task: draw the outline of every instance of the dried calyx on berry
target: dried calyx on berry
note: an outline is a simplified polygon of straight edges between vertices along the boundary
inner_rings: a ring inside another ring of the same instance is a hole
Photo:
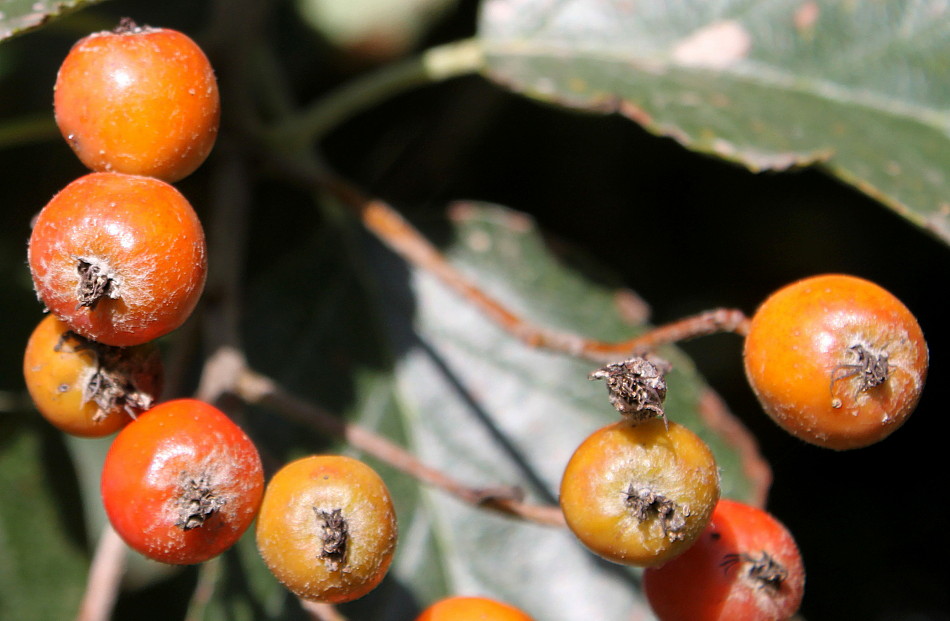
[[[666,420],[663,404],[667,391],[665,376],[672,368],[669,362],[655,356],[649,355],[645,357],[636,357],[620,362],[609,364],[589,374],[589,380],[605,379],[608,391],[609,400],[615,409],[623,415],[637,421],[660,417]]]

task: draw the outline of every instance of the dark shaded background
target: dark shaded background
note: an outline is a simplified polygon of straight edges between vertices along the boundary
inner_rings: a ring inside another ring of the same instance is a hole
[[[709,337],[684,345],[707,379],[755,434],[776,475],[769,506],[797,536],[809,574],[802,614],[808,619],[950,620],[950,564],[942,557],[950,551],[950,519],[940,500],[947,484],[945,411],[948,338],[944,289],[950,275],[947,247],[862,195],[815,170],[755,175],[737,167],[688,152],[670,140],[652,136],[620,117],[575,114],[513,96],[475,76],[403,95],[339,128],[326,142],[327,157],[342,171],[415,218],[432,219],[456,198],[493,201],[530,214],[556,239],[581,247],[650,303],[656,324],[715,307],[736,307],[750,313],[773,289],[801,277],[822,272],[846,272],[873,280],[898,295],[917,315],[929,341],[932,359],[929,383],[917,412],[901,430],[879,445],[843,454],[815,448],[786,436],[763,415],[743,377],[740,340],[731,334]],[[19,367],[23,343],[36,321],[38,305],[30,290],[24,250],[31,216],[61,187],[84,172],[64,143],[54,141],[0,151],[5,226],[0,234],[0,261],[6,274],[0,296],[6,346],[0,359],[0,391],[22,391]],[[129,0],[109,3],[3,45],[0,71],[9,71],[0,94],[0,117],[49,112],[56,66],[87,23],[93,29],[127,14],[142,22],[180,28],[200,36],[210,12],[205,4],[180,0],[161,4]],[[326,47],[297,23],[287,4],[280,2],[273,35],[302,103],[358,69],[328,56]],[[263,248],[291,244],[313,217],[307,200],[295,201],[289,192],[284,220],[256,213],[252,223]],[[181,597],[193,586],[194,572],[186,572],[171,582],[123,598],[119,610],[153,610],[159,619],[180,617]],[[472,34],[477,6],[469,0],[437,26],[426,45]],[[206,173],[201,171],[179,185],[187,196],[201,196],[207,189]]]

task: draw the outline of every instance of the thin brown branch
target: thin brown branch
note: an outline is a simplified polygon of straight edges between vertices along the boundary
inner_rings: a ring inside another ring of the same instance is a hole
[[[653,328],[643,334],[625,341],[610,343],[601,343],[594,341],[589,342],[590,349],[615,358],[617,354],[629,353],[641,355],[660,346],[684,341],[703,336],[726,332],[745,336],[748,331],[749,320],[743,312],[736,309],[720,308],[707,311]]]
[[[738,309],[715,309],[662,326],[655,327],[636,337],[618,342],[604,342],[539,326],[523,318],[489,295],[448,262],[438,250],[391,206],[383,200],[369,197],[346,181],[328,172],[321,172],[318,181],[340,200],[357,213],[364,225],[389,247],[408,262],[434,275],[480,310],[489,318],[513,336],[529,346],[557,351],[602,363],[643,354],[660,346],[720,332],[730,332],[742,335],[747,333],[749,319]]]
[[[307,186],[323,188],[358,216],[366,228],[392,250],[409,263],[432,274],[475,306],[504,330],[528,346],[552,350],[587,359],[599,363],[606,363],[648,352],[661,346],[722,332],[733,333],[743,336],[748,333],[749,319],[741,310],[723,308],[711,310],[664,325],[655,327],[638,336],[620,342],[606,342],[539,326],[525,319],[486,293],[445,259],[436,247],[386,201],[369,196],[345,179],[337,175],[318,160],[304,154],[292,159],[270,148],[268,153],[282,174],[294,177]]]
[[[303,156],[287,160],[272,149],[268,154],[281,165],[282,172],[295,177],[307,186],[323,188],[355,213],[367,229],[407,262],[432,274],[475,306],[504,330],[529,346],[557,351],[601,363],[607,363],[647,353],[661,346],[718,333],[748,334],[750,320],[741,310],[724,308],[715,309],[653,328],[635,337],[620,342],[606,342],[545,328],[528,321],[488,294],[448,262],[436,247],[385,201],[369,196],[312,157]],[[759,452],[754,438],[739,420],[731,414],[714,391],[706,389],[698,407],[707,424],[725,437],[740,453],[743,467],[753,486],[753,502],[764,503],[771,483],[771,470]],[[542,514],[536,521],[548,520],[547,507],[542,507]],[[563,525],[563,517],[559,514],[554,518]],[[497,506],[500,500],[492,499]]]
[[[699,412],[707,426],[725,440],[738,454],[743,472],[752,485],[749,503],[764,509],[772,480],[772,469],[761,454],[755,437],[729,409],[719,396],[709,388],[700,393]]]
[[[185,621],[197,621],[204,618],[208,605],[215,593],[215,587],[221,573],[221,560],[219,556],[202,563],[199,569],[197,581],[190,600]]]
[[[302,608],[310,617],[314,621],[347,621],[347,618],[338,611],[334,605],[314,602],[306,600],[299,599]]]
[[[604,342],[569,333],[547,329],[527,321],[487,294],[449,263],[431,243],[385,201],[368,197],[352,185],[328,172],[320,182],[358,214],[365,226],[394,251],[410,263],[429,272],[481,310],[488,317],[516,338],[530,346],[557,351],[603,363],[645,354],[661,346],[723,332],[744,336],[748,334],[750,320],[741,310],[723,308],[715,309],[653,328],[638,336],[620,342]],[[764,507],[772,479],[771,469],[759,451],[754,437],[729,410],[713,390],[705,389],[699,405],[700,412],[708,426],[719,434],[738,451],[745,474],[752,483],[752,502]]]
[[[110,524],[106,523],[101,533],[87,579],[86,589],[75,621],[107,621],[111,616],[117,596],[125,567],[126,555],[126,546]]]
[[[265,406],[280,412],[285,416],[309,426],[321,433],[341,438],[351,446],[386,463],[400,471],[444,491],[469,504],[490,509],[529,521],[550,526],[564,526],[564,519],[559,507],[535,505],[523,501],[521,491],[515,487],[472,488],[438,470],[422,463],[410,452],[367,429],[340,419],[322,408],[287,392],[271,379],[246,367],[236,370],[233,359],[225,362],[234,373],[235,381],[231,390],[246,402]]]

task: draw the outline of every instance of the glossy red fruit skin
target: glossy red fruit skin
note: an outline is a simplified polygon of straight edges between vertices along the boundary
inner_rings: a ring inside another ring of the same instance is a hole
[[[730,499],[721,499],[714,510],[711,521],[695,544],[678,557],[661,566],[646,569],[643,578],[643,588],[653,611],[661,621],[781,621],[789,618],[799,609],[804,593],[805,571],[800,552],[792,535],[775,517],[763,510]],[[773,577],[771,582],[755,578],[752,569],[759,567],[760,575]]]
[[[90,173],[70,183],[41,210],[35,221],[28,248],[28,259],[36,292],[46,307],[82,336],[108,345],[127,346],[148,342],[177,328],[188,318],[202,294],[207,272],[207,252],[203,228],[190,203],[171,185],[153,178],[115,173]],[[81,279],[79,267],[83,263],[97,266],[112,277],[114,287],[93,306],[81,306],[79,294]]]
[[[121,25],[117,30],[91,34],[75,44],[60,67],[54,90],[54,108],[56,121],[64,137],[84,164],[94,171],[111,171],[150,176],[173,182],[190,174],[205,160],[215,143],[220,117],[220,104],[217,83],[210,63],[198,45],[184,33],[169,29]]]
[[[151,559],[170,564],[196,564],[212,558],[232,546],[252,523],[260,507],[264,486],[263,470],[257,449],[241,429],[216,407],[193,399],[179,399],[155,406],[123,429],[116,437],[106,456],[101,475],[101,492],[106,514],[115,530],[129,546]]]

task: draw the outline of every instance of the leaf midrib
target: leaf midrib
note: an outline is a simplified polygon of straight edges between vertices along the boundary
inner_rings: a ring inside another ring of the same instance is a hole
[[[768,65],[745,59],[742,64],[714,72],[736,82],[745,82],[756,86],[783,90],[788,92],[811,96],[840,105],[862,107],[890,116],[914,121],[950,137],[950,110],[942,111],[927,107],[910,104],[903,100],[883,96],[873,91],[848,87],[829,81],[797,77]],[[691,67],[659,59],[635,58],[623,58],[590,50],[580,50],[569,45],[542,45],[524,40],[510,40],[501,46],[487,39],[484,46],[487,59],[493,55],[555,58],[560,56],[570,61],[580,58],[597,62],[620,64],[645,74],[668,74],[675,71],[688,73],[692,72],[706,76],[714,71],[698,67]],[[743,67],[754,67],[756,71],[744,71]]]

